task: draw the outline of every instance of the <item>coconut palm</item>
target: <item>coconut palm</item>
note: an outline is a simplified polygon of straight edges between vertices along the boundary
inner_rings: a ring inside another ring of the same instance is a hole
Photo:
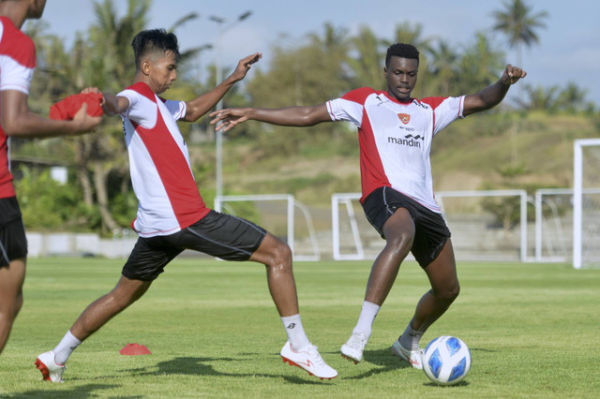
[[[524,45],[528,47],[535,43],[539,43],[539,37],[537,33],[537,29],[547,27],[543,21],[549,14],[545,11],[534,13],[531,8],[522,0],[508,0],[504,2],[504,10],[495,10],[492,14],[496,21],[493,27],[494,30],[504,33],[508,38],[509,45],[513,48],[517,48],[518,65],[522,66],[522,53]]]

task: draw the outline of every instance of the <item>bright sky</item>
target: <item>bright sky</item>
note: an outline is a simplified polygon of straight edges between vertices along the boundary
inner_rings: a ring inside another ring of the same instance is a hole
[[[153,0],[149,27],[170,27],[180,17],[190,12],[197,12],[201,17],[176,29],[181,49],[219,42],[222,64],[233,67],[241,57],[256,51],[264,52],[263,66],[268,65],[271,46],[281,40],[292,46],[301,42],[307,33],[322,33],[326,21],[355,33],[361,25],[368,25],[378,37],[392,39],[396,24],[406,21],[423,24],[423,37],[442,38],[455,46],[473,43],[474,33],[479,31],[490,32],[493,22],[492,11],[504,8],[503,3],[509,1],[455,0],[402,1],[396,0],[306,0],[301,1],[269,0],[244,1],[236,0]],[[570,80],[588,91],[588,99],[600,104],[600,80],[597,75],[600,70],[600,2],[589,0],[524,0],[536,12],[547,11],[546,28],[538,30],[540,43],[524,51],[523,66],[529,74],[526,79],[529,84],[548,86],[557,85],[563,88]],[[93,0],[48,0],[43,18],[49,25],[49,31],[69,40],[77,31],[84,32],[94,20]],[[517,60],[516,50],[509,49],[501,33],[493,33],[494,41],[506,46],[507,62],[515,64]],[[202,67],[215,60],[217,52],[213,49],[202,53],[199,59]],[[208,19],[212,15],[226,19],[225,29],[219,39],[218,24]],[[228,25],[247,10],[253,12],[246,20]],[[127,0],[113,0],[123,14]]]

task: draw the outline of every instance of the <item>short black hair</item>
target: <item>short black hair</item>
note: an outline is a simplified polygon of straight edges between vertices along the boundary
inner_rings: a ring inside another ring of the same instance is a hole
[[[180,57],[177,38],[175,34],[162,29],[152,29],[150,30],[145,30],[138,33],[134,38],[132,42],[134,53],[136,68],[139,68],[142,57],[148,53],[159,50],[165,52],[169,50],[175,52],[176,60],[179,61]]]
[[[386,67],[389,66],[389,62],[392,56],[396,56],[404,58],[415,59],[419,62],[419,52],[416,47],[410,44],[402,43],[397,43],[390,46],[387,51],[385,62]]]

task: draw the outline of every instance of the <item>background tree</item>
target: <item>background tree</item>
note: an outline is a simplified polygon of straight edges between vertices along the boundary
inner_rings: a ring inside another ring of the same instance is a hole
[[[510,46],[517,49],[517,62],[519,66],[523,66],[523,46],[530,46],[535,43],[539,43],[539,37],[536,31],[539,28],[545,28],[545,24],[543,21],[549,14],[545,11],[534,13],[531,8],[522,0],[508,0],[503,2],[504,10],[495,10],[492,14],[496,21],[493,27],[494,30],[499,31],[506,35]]]
[[[386,47],[382,40],[376,36],[370,28],[366,26],[362,26],[356,36],[350,38],[351,49],[353,56],[349,58],[348,63],[352,73],[352,87],[359,87],[368,86],[379,90],[385,87],[384,69],[385,65],[385,53]]]

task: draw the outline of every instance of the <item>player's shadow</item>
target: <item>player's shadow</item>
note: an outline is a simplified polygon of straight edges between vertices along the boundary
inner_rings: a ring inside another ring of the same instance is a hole
[[[243,362],[251,360],[249,359],[236,358],[226,357],[178,357],[173,359],[161,362],[151,368],[157,367],[157,370],[149,370],[149,367],[124,370],[138,376],[165,375],[184,375],[215,376],[244,378],[251,377],[282,378],[290,383],[299,384],[327,384],[327,382],[321,382],[314,380],[309,380],[294,376],[286,376],[284,371],[280,374],[256,373],[237,373],[223,372],[215,369],[210,363],[215,361],[220,362]],[[292,372],[299,372],[306,373],[304,370],[292,370]],[[310,377],[306,374],[308,378],[314,379],[316,377]],[[255,354],[245,354],[249,356]],[[277,360],[282,361],[279,357]]]
[[[469,381],[463,380],[451,385],[442,385],[436,384],[430,381],[430,382],[423,383],[424,386],[426,386],[443,389],[450,389],[458,387],[464,387],[470,385]]]
[[[96,384],[90,384],[79,386],[73,386],[68,388],[68,390],[62,390],[61,387],[52,387],[47,383],[43,383],[48,385],[49,389],[43,389],[31,390],[19,393],[10,394],[6,397],[2,396],[3,398],[10,399],[43,399],[47,398],[60,399],[81,399],[94,398],[98,397],[96,391],[107,389],[111,389],[121,387],[118,385]],[[121,398],[132,399],[141,399],[143,396],[130,396]]]
[[[374,350],[366,350],[364,353],[362,362],[369,363],[379,367],[373,368],[356,376],[344,377],[344,379],[361,379],[366,378],[383,373],[389,372],[400,369],[409,368],[410,366],[407,362],[393,355],[390,347],[385,348]]]

